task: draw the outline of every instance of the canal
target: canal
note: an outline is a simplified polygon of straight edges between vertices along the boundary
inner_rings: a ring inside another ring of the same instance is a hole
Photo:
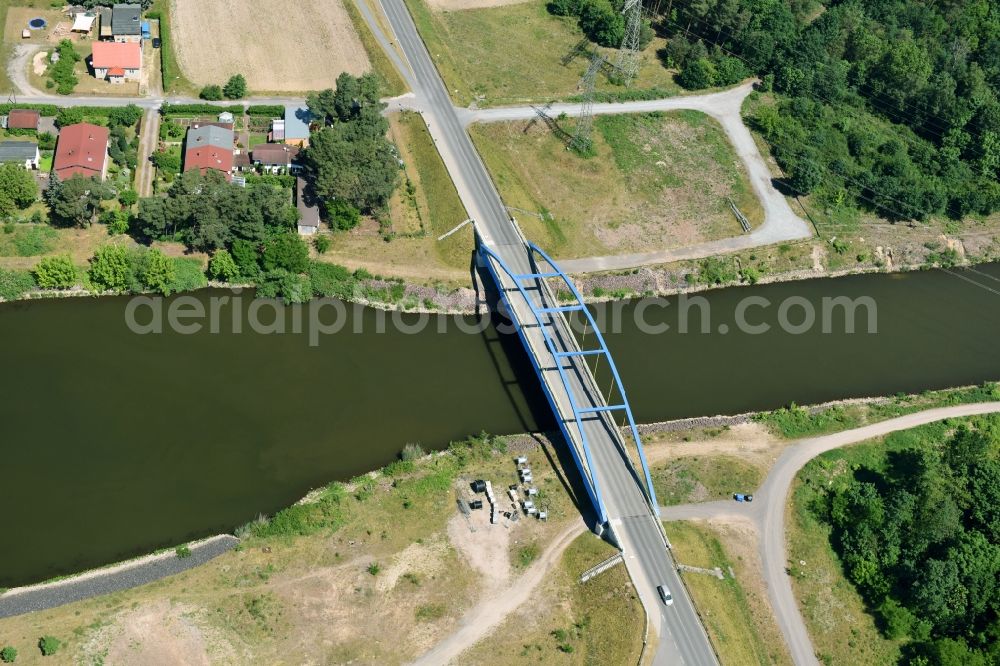
[[[176,298],[151,303],[124,297],[58,299],[0,305],[0,517],[4,545],[0,552],[0,587],[11,587],[85,569],[236,527],[260,513],[270,513],[299,499],[308,489],[384,465],[411,441],[431,450],[480,430],[500,434],[552,427],[552,419],[516,336],[478,325],[477,318],[388,314],[364,308],[328,306],[316,315],[325,327],[343,323],[340,332],[317,335],[307,308],[280,312],[286,333],[275,333],[275,308],[230,292],[207,290],[185,296],[183,326],[200,325],[200,332],[170,330],[169,315]],[[606,335],[640,422],[772,408],[783,405],[956,386],[1000,378],[1000,264],[972,269],[848,277],[711,291],[694,298],[611,304],[597,309],[612,331]],[[824,300],[841,297],[857,304],[853,333],[846,332],[845,308],[824,308]],[[156,312],[162,314],[163,332],[153,332]],[[598,380],[607,381],[606,368],[597,368]],[[130,330],[127,314],[142,329]]]

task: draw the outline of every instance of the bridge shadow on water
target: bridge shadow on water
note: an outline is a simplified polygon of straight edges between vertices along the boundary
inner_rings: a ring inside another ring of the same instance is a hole
[[[597,523],[597,516],[590,502],[579,470],[559,428],[554,414],[527,353],[513,325],[501,307],[500,295],[487,269],[478,267],[473,253],[470,269],[478,304],[484,304],[489,310],[492,324],[484,329],[481,336],[508,399],[517,414],[523,432],[528,433],[536,442],[578,511],[592,529]]]

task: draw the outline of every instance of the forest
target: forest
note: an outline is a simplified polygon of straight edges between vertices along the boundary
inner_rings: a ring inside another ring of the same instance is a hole
[[[762,133],[787,176],[786,185],[796,194],[816,194],[826,205],[854,204],[892,220],[921,220],[942,215],[955,219],[1000,211],[1000,127],[1000,8],[992,0],[845,0],[663,0],[654,9],[654,28],[669,39],[659,55],[666,66],[678,68],[677,82],[690,89],[729,85],[751,74],[760,77],[763,89],[776,92],[777,104],[758,107],[749,121]]]
[[[838,475],[828,488],[817,488],[809,510],[832,528],[831,540],[846,574],[875,613],[882,633],[889,639],[904,640],[902,661],[909,664],[972,665],[1000,664],[1000,438],[1000,418],[988,417],[957,426],[944,423],[898,435],[909,439],[886,452],[872,447],[873,456],[859,456],[847,474]]]

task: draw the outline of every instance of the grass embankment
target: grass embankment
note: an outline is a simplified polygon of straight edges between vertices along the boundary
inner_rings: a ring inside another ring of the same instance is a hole
[[[755,226],[763,220],[763,210],[754,196],[747,175],[720,126],[708,116],[692,111],[596,117],[593,137],[594,155],[586,159],[566,149],[566,137],[575,131],[575,120],[556,120],[566,135],[559,137],[539,121],[526,134],[524,122],[475,125],[469,130],[505,201],[512,206],[544,214],[545,219],[515,212],[527,235],[560,257],[651,251],[742,234],[741,227],[731,211],[727,198],[733,199]]]
[[[33,614],[0,620],[0,645],[13,645],[26,657],[41,635],[53,635],[64,641],[63,656],[75,663],[148,663],[165,654],[179,655],[175,660],[186,663],[399,663],[411,661],[453,630],[459,617],[478,599],[483,577],[459,550],[502,537],[546,546],[576,512],[554,471],[542,462],[542,453],[530,454],[540,492],[551,515],[548,523],[524,519],[510,526],[481,526],[458,546],[446,527],[456,515],[456,492],[474,478],[492,479],[498,489],[516,476],[503,440],[482,436],[450,446],[449,452],[391,464],[378,473],[323,487],[271,518],[254,521],[236,531],[244,538],[238,549],[190,571],[141,587]]]
[[[319,258],[345,265],[352,269],[363,268],[377,274],[425,282],[429,280],[449,286],[467,285],[468,268],[473,247],[473,233],[470,225],[440,242],[437,238],[468,218],[450,177],[435,147],[422,117],[413,111],[389,115],[391,138],[398,148],[404,165],[401,184],[391,200],[387,219],[380,224],[374,220],[369,220],[350,232],[333,234],[331,249]]]
[[[753,493],[763,481],[764,471],[759,467],[747,461],[727,455],[699,457],[684,457],[675,459],[663,467],[654,466],[651,470],[654,487],[659,503],[665,506],[729,498],[734,493]]]
[[[497,105],[570,98],[578,94],[577,85],[589,62],[587,56],[578,56],[564,66],[561,61],[583,37],[575,18],[554,16],[548,13],[543,0],[492,8],[441,12],[431,10],[423,0],[405,1],[454,101],[463,107],[478,99],[480,105]],[[636,95],[637,90],[656,88],[660,97],[678,93],[679,87],[672,81],[672,73],[664,68],[656,58],[655,51],[663,46],[663,40],[655,38],[642,55],[642,67],[630,90],[612,84],[600,75],[596,89],[607,93]],[[613,58],[614,50],[593,48]]]
[[[563,555],[557,567],[547,574],[546,582],[523,608],[516,611],[486,638],[464,653],[458,661],[464,663],[530,664],[543,663],[580,664],[636,664],[641,650],[645,619],[644,613],[624,566],[616,566],[584,584],[579,583],[580,574],[614,554],[615,549],[591,534],[584,534],[573,541]]]
[[[761,588],[758,594],[750,595],[740,581],[748,575],[748,564],[740,559],[731,559],[713,531],[702,524],[672,522],[667,525],[675,557],[679,563],[709,569],[720,567],[726,576],[723,580],[707,574],[683,573],[684,580],[707,629],[711,640],[723,665],[772,664],[791,664]],[[736,574],[735,579],[728,574],[731,567]]]
[[[769,427],[772,432],[787,438],[799,438],[826,434],[860,427],[864,425],[931,408],[1000,400],[1000,383],[987,382],[979,386],[931,391],[913,395],[900,394],[884,401],[863,402],[835,405],[814,411],[793,404],[789,407],[759,414],[756,419]]]
[[[179,65],[174,48],[170,12],[170,0],[155,0],[146,14],[147,18],[159,20],[159,35],[161,42],[159,57],[163,88],[165,92],[177,95],[188,95],[197,96],[201,89],[187,79]]]
[[[403,79],[377,41],[374,35],[353,0],[343,0],[343,5],[349,16],[359,37],[374,71],[379,78],[383,96],[393,97],[406,93],[408,89]]]

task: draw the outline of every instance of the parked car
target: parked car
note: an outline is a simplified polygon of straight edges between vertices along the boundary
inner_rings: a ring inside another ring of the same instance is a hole
[[[753,494],[748,494],[736,493],[733,495],[733,499],[738,502],[753,502]]]
[[[161,44],[161,40],[158,36],[157,38],[152,38],[152,46],[155,50],[156,49],[160,48]]]
[[[673,599],[671,594],[668,588],[664,585],[658,585],[657,590],[662,602],[667,606],[671,606],[673,603]]]

